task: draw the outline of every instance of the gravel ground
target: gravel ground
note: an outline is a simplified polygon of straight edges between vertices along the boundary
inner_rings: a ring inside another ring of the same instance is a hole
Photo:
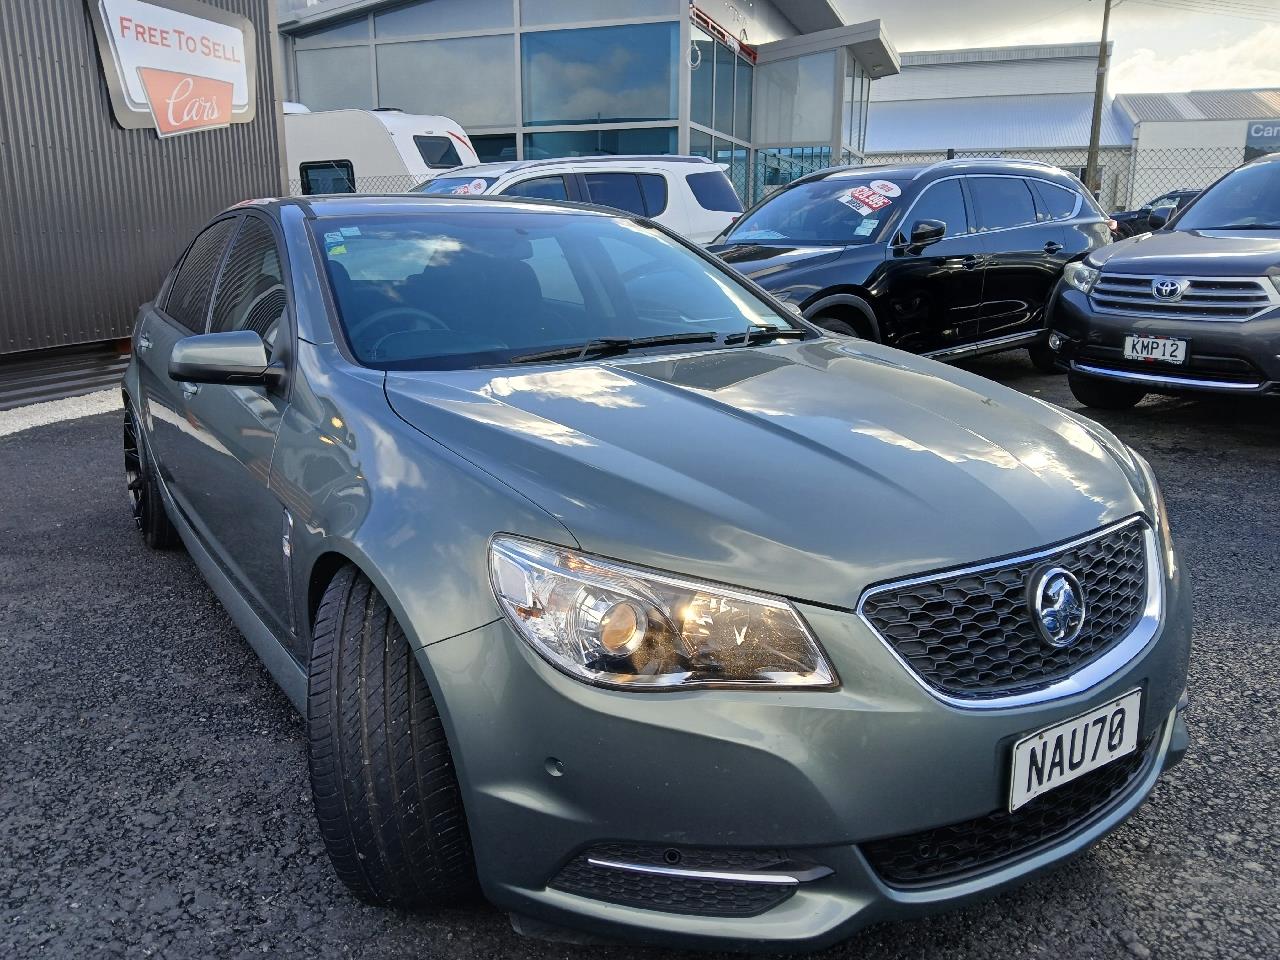
[[[0,437],[0,471],[6,495],[0,517],[0,912],[0,957],[316,957],[659,958],[677,954],[628,946],[581,947],[522,938],[490,907],[420,917],[362,906],[345,893],[332,875],[310,815],[301,721],[268,678],[184,553],[149,554],[131,527],[120,477],[119,414],[104,414]],[[1280,754],[1280,649],[1277,532],[1280,528],[1280,423],[1277,406],[1153,399],[1133,411],[1100,418],[1150,458],[1161,478],[1197,596],[1197,643],[1191,679],[1192,752],[1129,823],[1087,855],[1046,878],[986,904],[914,923],[877,926],[821,956],[867,960],[902,958],[1280,958]],[[972,365],[1021,389],[1075,408],[1061,378],[1037,375],[1017,354]]]

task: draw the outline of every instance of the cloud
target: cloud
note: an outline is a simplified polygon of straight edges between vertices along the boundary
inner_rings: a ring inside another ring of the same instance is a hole
[[[1110,86],[1114,92],[1155,92],[1254,87],[1280,87],[1280,63],[1274,55],[1280,45],[1280,25],[1263,25],[1250,35],[1224,46],[1206,46],[1192,49],[1173,57],[1150,48],[1140,48],[1114,60]]]

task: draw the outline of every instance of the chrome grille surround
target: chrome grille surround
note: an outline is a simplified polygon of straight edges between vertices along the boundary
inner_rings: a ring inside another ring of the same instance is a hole
[[[1089,295],[1091,304],[1099,313],[1139,317],[1236,322],[1245,322],[1267,311],[1280,306],[1280,291],[1267,277],[1188,277],[1110,273],[1104,271],[1100,274]],[[1170,279],[1186,283],[1186,287],[1180,299],[1172,301],[1157,299],[1153,292],[1153,284],[1159,279]]]
[[[926,575],[872,586],[864,590],[857,607],[857,615],[915,681],[932,696],[948,705],[971,710],[999,709],[1047,701],[1084,692],[1113,675],[1126,665],[1153,641],[1163,620],[1164,594],[1164,573],[1154,531],[1143,516],[1134,516],[1076,539],[1032,552],[974,565],[949,569]],[[1127,634],[1065,676],[1056,677],[1034,688],[987,696],[957,695],[932,683],[916,669],[891,638],[885,636],[868,611],[868,602],[883,595],[910,588],[1037,564],[1136,525],[1141,529],[1145,570],[1145,591],[1140,614]]]

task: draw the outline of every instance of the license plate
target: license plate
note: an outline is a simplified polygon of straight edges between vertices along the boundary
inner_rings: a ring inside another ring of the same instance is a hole
[[[1187,340],[1165,337],[1143,336],[1129,335],[1125,337],[1124,352],[1125,359],[1180,364],[1186,361]]]
[[[1106,764],[1134,752],[1137,746],[1142,690],[1133,690],[1109,704],[1027,736],[1014,745],[1009,808],[1012,812],[1035,798]]]

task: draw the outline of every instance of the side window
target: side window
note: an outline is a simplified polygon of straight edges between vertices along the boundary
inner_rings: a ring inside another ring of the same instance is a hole
[[[274,345],[287,304],[278,249],[272,232],[266,223],[254,216],[246,216],[230,250],[218,282],[214,299],[211,332],[254,330],[270,345]]]
[[[229,236],[236,221],[232,219],[224,219],[215,223],[198,235],[189,248],[171,287],[164,306],[165,312],[177,322],[193,332],[203,334],[216,272]]]
[[[356,183],[352,161],[347,160],[327,160],[327,161],[300,163],[300,174],[303,195],[343,193],[356,193]]]
[[[718,170],[695,173],[686,175],[686,180],[698,204],[705,210],[736,213],[742,213],[743,209],[741,202],[731,183],[723,171]]]
[[[1078,194],[1071,190],[1040,180],[1031,180],[1030,182],[1040,201],[1040,207],[1044,214],[1044,219],[1051,220],[1059,220],[1071,218],[1076,210],[1080,198]]]
[[[637,176],[631,173],[618,173],[592,172],[583,174],[591,202],[643,216],[647,215]]]
[[[993,230],[1035,223],[1037,219],[1036,207],[1028,182],[1023,178],[998,176],[977,176],[967,179],[976,206],[977,222],[980,230]]]
[[[552,237],[540,237],[529,240],[532,254],[526,261],[536,275],[543,298],[580,306],[584,304],[584,296],[558,241]]]
[[[560,176],[545,176],[526,180],[510,185],[501,191],[503,195],[556,200],[568,200],[568,193],[564,178]]]
[[[952,178],[939,181],[927,187],[925,191],[912,209],[910,217],[911,223],[904,224],[904,231],[909,232],[913,224],[925,219],[941,221],[946,224],[945,236],[950,237],[966,234],[969,230],[969,223],[960,179]]]
[[[446,136],[435,136],[415,135],[413,140],[425,164],[430,168],[437,169],[445,169],[459,166],[462,162],[451,140]]]
[[[661,215],[666,209],[668,202],[668,190],[666,178],[660,174],[639,174],[638,178],[643,196],[647,217],[655,217]]]

